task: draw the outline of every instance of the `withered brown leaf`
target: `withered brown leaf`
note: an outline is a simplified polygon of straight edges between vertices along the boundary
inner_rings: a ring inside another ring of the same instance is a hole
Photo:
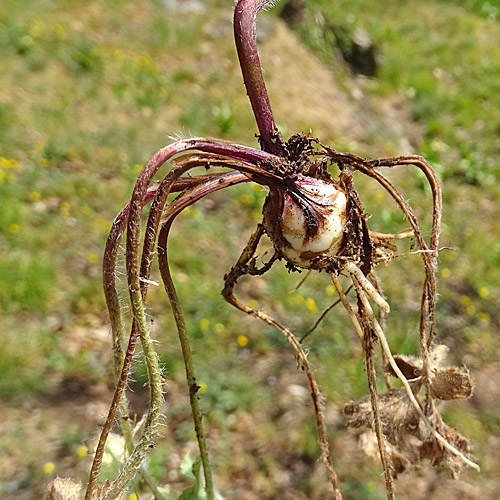
[[[73,481],[70,479],[56,478],[48,485],[47,490],[44,496],[44,500],[78,500],[82,489],[82,485]],[[106,481],[104,484],[97,486],[92,496],[92,500],[101,500],[105,493],[109,487],[109,481]],[[124,492],[121,492],[117,498],[117,500],[126,500],[126,496]]]
[[[411,380],[415,379],[421,376],[422,372],[423,362],[421,358],[411,356],[399,355],[395,355],[394,360],[406,379]],[[396,373],[390,364],[387,364],[385,368],[385,372],[391,376],[397,377]]]
[[[465,368],[461,368],[454,366],[451,367],[441,368],[433,370],[433,375],[430,383],[433,397],[443,400],[464,399],[471,397],[473,387],[469,371]]]
[[[80,483],[76,483],[69,479],[56,478],[48,485],[46,493],[44,497],[45,500],[78,500],[79,496],[82,486]]]

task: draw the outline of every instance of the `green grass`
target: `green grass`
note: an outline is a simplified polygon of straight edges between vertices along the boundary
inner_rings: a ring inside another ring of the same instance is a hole
[[[233,6],[233,1],[207,2],[208,16],[181,16],[165,11],[157,1],[140,6],[128,1],[78,3],[67,1],[8,2],[0,13],[0,286],[1,329],[0,396],[9,433],[0,435],[0,454],[17,463],[13,473],[2,472],[1,482],[20,481],[14,497],[0,488],[3,498],[38,498],[49,478],[41,472],[43,463],[55,460],[60,474],[74,475],[83,481],[86,465],[69,453],[94,432],[93,422],[62,422],[60,432],[42,431],[34,437],[15,411],[25,408],[26,422],[34,408],[43,408],[51,420],[77,403],[62,391],[69,382],[103,403],[107,401],[111,353],[100,276],[101,254],[113,218],[127,201],[142,164],[173,135],[217,136],[256,146],[256,130],[241,80],[230,35],[208,34],[206,20]],[[500,39],[494,5],[473,1],[378,2],[309,0],[306,21],[296,30],[310,50],[329,67],[344,90],[353,85],[352,74],[333,57],[331,23],[342,25],[348,32],[361,25],[372,35],[384,59],[376,79],[356,82],[375,107],[396,95],[403,99],[423,133],[417,136],[419,152],[434,163],[443,180],[445,207],[442,245],[455,249],[441,251],[438,339],[451,347],[454,360],[480,372],[485,365],[497,371],[500,282],[499,175]],[[262,496],[284,494],[274,478],[303,451],[314,464],[319,453],[308,405],[294,402],[287,389],[294,384],[305,385],[285,340],[272,329],[234,311],[220,296],[224,274],[231,268],[258,219],[266,192],[247,184],[215,195],[183,214],[175,223],[170,250],[174,275],[194,345],[199,381],[208,387],[200,396],[213,437],[218,480],[223,490],[238,493],[237,480],[242,470],[251,473],[245,484]],[[162,288],[151,287],[148,304],[168,385],[166,438],[152,460],[154,476],[166,475],[175,465],[176,452],[194,439],[183,382],[183,368],[170,309]],[[328,316],[307,343],[324,394],[339,412],[346,401],[363,396],[367,388],[358,339],[339,307]],[[238,294],[274,315],[301,335],[335,298],[325,275],[312,275],[298,291],[294,289],[304,274],[290,274],[279,264],[263,279],[242,279]],[[393,311],[387,328],[394,350],[414,354],[418,349],[417,326],[422,273],[419,256],[413,255],[378,270]],[[447,412],[450,423],[460,423],[462,433],[472,437],[479,460],[486,463],[482,476],[465,475],[483,487],[487,500],[499,461],[486,462],[488,438],[500,436],[499,404],[487,409],[451,403]],[[379,498],[382,488],[377,469],[356,447],[337,419],[329,432],[340,442],[338,472],[346,478],[346,499]],[[357,176],[356,184],[374,230],[396,231],[407,225],[391,202],[375,185]],[[428,224],[429,195],[421,176],[410,171],[389,173]],[[360,155],[398,149],[376,125],[368,128]],[[134,372],[137,398],[144,397],[145,370],[139,355]],[[323,498],[303,477],[296,486],[313,498]],[[38,443],[30,457],[18,445],[29,437]],[[275,105],[276,120],[293,134],[292,126]],[[315,23],[313,14],[319,10],[325,19],[323,28]],[[349,129],[335,144],[351,144]],[[122,264],[120,273],[123,299],[127,296]],[[279,56],[280,46],[263,47]],[[411,252],[411,242],[403,243],[400,250]],[[237,343],[242,335],[249,340],[245,347]],[[235,458],[233,450],[241,448],[244,454]]]

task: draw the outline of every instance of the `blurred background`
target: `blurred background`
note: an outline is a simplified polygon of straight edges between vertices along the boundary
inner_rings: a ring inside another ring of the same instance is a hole
[[[136,176],[153,153],[176,137],[215,136],[257,147],[256,129],[241,77],[232,38],[232,0],[161,0],[142,1],[6,0],[0,8],[0,380],[0,494],[4,500],[37,500],[55,475],[86,481],[92,443],[112,394],[112,351],[100,275],[102,252],[112,220],[129,199]],[[397,478],[398,496],[409,499],[498,499],[498,471],[500,467],[500,341],[498,337],[500,290],[499,170],[500,164],[500,47],[499,2],[474,0],[336,0],[280,1],[274,10],[259,15],[259,39],[262,63],[276,120],[285,138],[297,132],[309,132],[329,146],[370,157],[417,153],[429,159],[443,180],[444,207],[437,318],[438,341],[450,347],[449,362],[470,367],[476,386],[471,400],[448,402],[442,409],[444,420],[469,438],[482,473],[465,469],[458,481],[451,481],[449,471],[427,465]],[[323,499],[330,493],[322,465],[306,380],[285,340],[277,332],[231,308],[220,296],[224,274],[230,269],[260,218],[265,191],[246,184],[209,197],[183,213],[176,223],[170,245],[173,270],[195,348],[196,363],[217,485],[226,499]],[[324,395],[330,443],[346,500],[385,499],[380,463],[366,456],[358,443],[359,431],[346,429],[342,409],[347,402],[364,396],[367,386],[360,346],[344,311],[336,306],[304,343]],[[161,287],[152,287],[147,304],[166,377],[164,433],[150,458],[150,472],[161,483],[169,483],[173,499],[190,483],[183,471],[196,450],[181,356],[168,302]],[[326,275],[313,275],[296,291],[303,274],[289,274],[280,262],[263,277],[242,279],[237,291],[244,300],[272,314],[301,336],[336,298]],[[408,255],[377,271],[392,309],[387,328],[394,353],[418,354],[418,314],[423,272],[419,255]],[[354,181],[374,231],[395,232],[408,226],[395,205],[376,184],[358,174]],[[429,229],[431,195],[422,175],[410,167],[389,173]],[[146,370],[138,352],[130,395],[133,414],[140,418],[147,406]],[[135,483],[129,498],[148,498]],[[105,472],[112,474],[117,464],[110,458]],[[413,241],[406,241],[400,250],[411,253]]]

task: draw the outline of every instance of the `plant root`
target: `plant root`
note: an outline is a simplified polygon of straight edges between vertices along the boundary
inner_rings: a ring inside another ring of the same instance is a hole
[[[256,269],[254,256],[259,241],[265,232],[263,226],[259,224],[237,262],[225,277],[225,284],[222,294],[226,301],[241,311],[257,318],[278,330],[291,344],[299,361],[307,376],[311,392],[315,415],[322,458],[332,485],[335,500],[343,500],[339,487],[339,481],[332,464],[330,448],[326,435],[326,427],[322,407],[322,397],[306,355],[301,345],[292,332],[268,315],[259,310],[248,307],[243,304],[234,296],[233,291],[237,281],[241,276],[262,274],[268,270],[276,259],[276,255],[260,269]]]

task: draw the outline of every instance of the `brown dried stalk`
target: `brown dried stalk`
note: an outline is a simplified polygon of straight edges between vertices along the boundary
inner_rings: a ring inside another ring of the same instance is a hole
[[[329,274],[340,298],[354,326],[362,345],[364,354],[365,367],[368,378],[369,391],[373,416],[373,425],[376,434],[380,457],[383,467],[387,491],[389,500],[394,500],[394,488],[391,467],[387,454],[386,445],[382,429],[376,384],[376,377],[373,359],[373,342],[371,329],[366,321],[361,326],[352,308],[349,303],[341,285],[339,278],[332,273]]]

